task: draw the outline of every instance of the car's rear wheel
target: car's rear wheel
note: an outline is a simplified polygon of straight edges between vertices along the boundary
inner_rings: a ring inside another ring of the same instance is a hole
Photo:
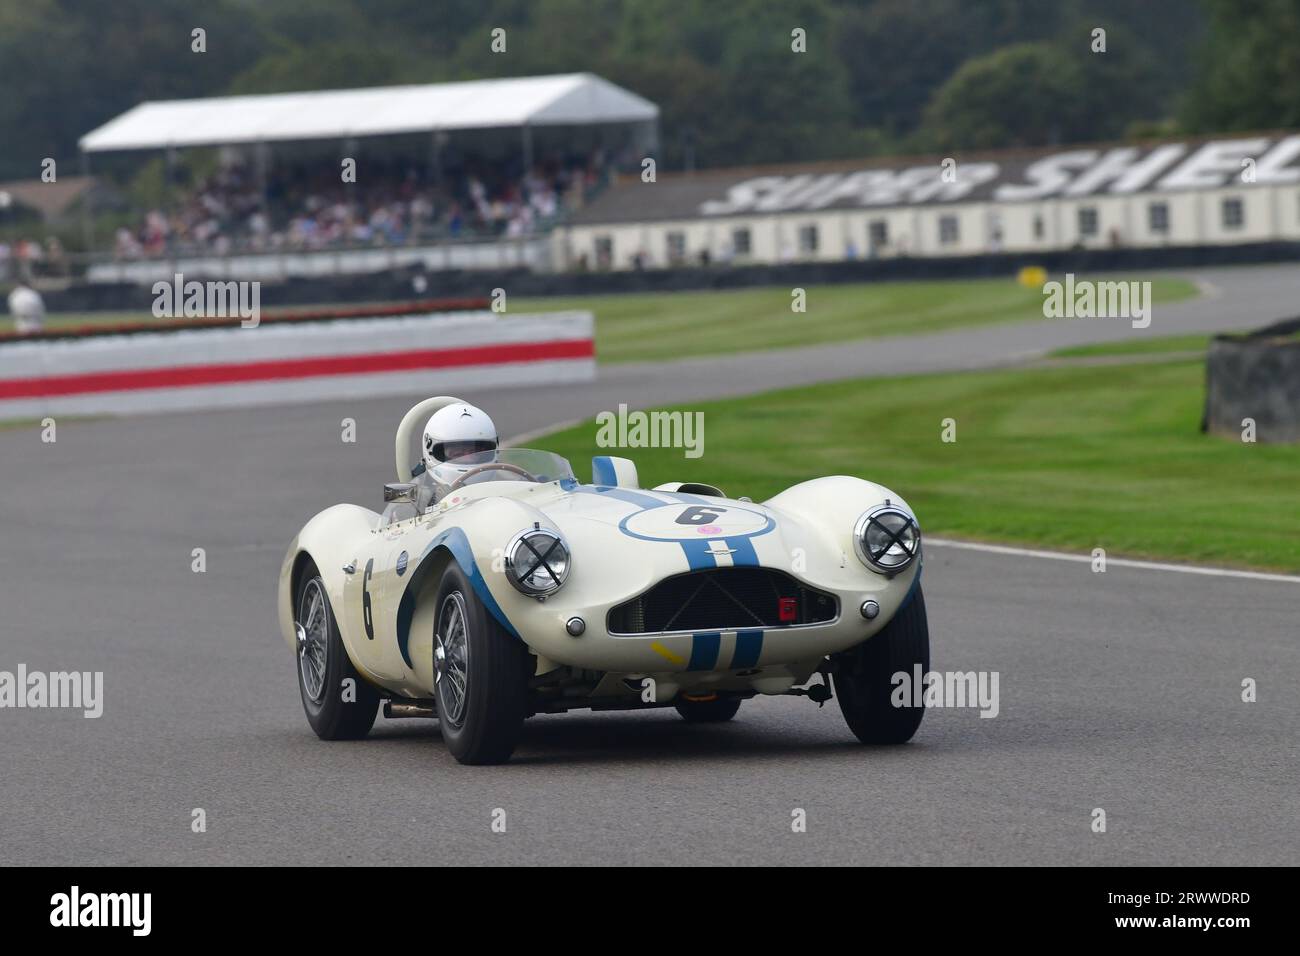
[[[712,723],[728,721],[736,715],[741,704],[741,698],[719,696],[709,700],[690,700],[680,696],[675,705],[677,711],[688,723]]]
[[[378,691],[359,675],[347,654],[322,580],[314,564],[309,563],[302,571],[296,602],[297,666],[300,693],[308,722],[319,737],[326,740],[359,739],[367,735],[376,718],[379,699]]]
[[[906,673],[911,678],[918,663],[922,674],[928,673],[930,663],[928,625],[923,595],[919,585],[911,599],[882,630],[858,646],[831,658],[835,694],[846,722],[863,744],[899,744],[907,742],[915,734],[924,714],[924,706],[914,706],[910,696],[903,707],[894,706],[892,699],[896,686],[892,678],[897,673]]]
[[[527,710],[532,659],[525,644],[506,631],[479,599],[458,564],[450,563],[438,592],[433,649],[436,699],[443,739],[452,755],[463,764],[491,764],[507,761],[518,743]]]

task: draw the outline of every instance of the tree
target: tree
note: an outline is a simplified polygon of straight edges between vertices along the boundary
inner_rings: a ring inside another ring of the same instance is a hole
[[[927,107],[921,138],[924,144],[935,149],[985,149],[1009,146],[1034,146],[1068,140],[1076,131],[1074,94],[1081,78],[1077,67],[1067,61],[1063,63],[1051,43],[1031,43],[1011,46],[966,62],[938,90]]]
[[[1207,0],[1210,21],[1207,38],[1197,58],[1199,68],[1181,112],[1184,124],[1193,131],[1258,130],[1300,126],[1300,6],[1293,0]]]
[[[1158,72],[1150,61],[1150,47],[1121,26],[1106,27],[1104,51],[1094,47],[1093,24],[1081,18],[1068,25],[1051,41],[1012,45],[966,62],[938,89],[926,110],[919,144],[935,149],[976,149],[1097,141],[1121,137],[1136,120],[1153,121],[1165,116],[1166,98],[1161,95]]]
[[[231,0],[216,0],[205,5],[201,16],[181,0],[115,0],[111,5],[94,0],[27,0],[0,5],[0,116],[0,177],[31,178],[39,175],[41,158],[51,156],[75,170],[76,140],[91,129],[145,100],[184,98],[219,90],[234,75],[261,55],[264,37],[249,24],[244,8]],[[207,53],[191,52],[191,31],[198,25],[207,30]]]
[[[598,73],[659,103],[664,142],[661,169],[682,164],[688,138],[697,166],[825,159],[949,143],[960,147],[1025,145],[1122,135],[1131,120],[1164,121],[1186,88],[1189,45],[1201,22],[1201,5],[1193,0],[789,0],[414,0],[112,0],[0,0],[0,178],[36,176],[42,157],[73,161],[78,137],[144,100],[581,71]],[[1295,124],[1300,117],[1300,62],[1296,0],[1207,0],[1216,33],[1201,51],[1197,84],[1183,112],[1198,130]],[[1088,32],[1097,25],[1108,29],[1108,53],[1094,56],[1087,49]],[[488,33],[497,26],[508,30],[508,54],[491,53]],[[207,53],[190,52],[190,31],[200,25],[207,31]],[[806,30],[808,52],[791,51],[793,28]]]

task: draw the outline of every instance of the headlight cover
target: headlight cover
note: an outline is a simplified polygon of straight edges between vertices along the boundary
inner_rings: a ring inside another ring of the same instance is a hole
[[[868,567],[877,572],[892,575],[906,568],[920,554],[921,538],[919,527],[914,517],[901,507],[887,501],[862,515],[855,524],[854,539],[855,549],[859,557]]]
[[[505,572],[510,583],[523,594],[541,599],[558,590],[566,580],[571,566],[571,555],[567,545],[557,532],[535,526],[515,535],[505,549]]]

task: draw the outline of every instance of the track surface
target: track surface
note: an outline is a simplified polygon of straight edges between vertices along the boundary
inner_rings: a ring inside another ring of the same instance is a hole
[[[297,695],[292,658],[275,631],[274,582],[285,544],[311,513],[343,499],[375,505],[391,467],[391,434],[409,399],[60,424],[57,444],[42,444],[34,428],[0,431],[0,670],[103,670],[106,713],[96,721],[72,711],[0,710],[0,863],[809,863],[1295,864],[1300,861],[1296,786],[1300,732],[1300,585],[1116,568],[1094,575],[1086,565],[932,547],[927,556],[926,582],[935,669],[1000,672],[1001,714],[990,720],[969,709],[930,711],[912,745],[885,751],[856,746],[833,702],[822,709],[795,697],[749,701],[730,725],[690,728],[671,711],[534,718],[511,765],[464,769],[445,753],[435,722],[379,720],[369,741],[326,745],[309,733]],[[735,394],[823,379],[1006,364],[1046,348],[1131,334],[1126,323],[1072,322],[1034,324],[663,366],[612,366],[596,385],[465,396],[488,407],[506,435],[615,407]],[[1157,311],[1150,334],[1251,327],[1292,314],[1300,297],[1300,269],[1257,269],[1204,273],[1218,294]],[[339,442],[342,417],[358,420],[357,444]],[[1259,680],[1259,703],[1240,702],[1242,679]],[[190,571],[194,547],[207,549],[207,573]],[[807,833],[790,832],[793,809],[807,810]],[[191,832],[192,809],[206,810],[207,833]],[[1090,832],[1091,812],[1106,810],[1107,833]],[[494,809],[506,811],[507,832],[491,832]]]

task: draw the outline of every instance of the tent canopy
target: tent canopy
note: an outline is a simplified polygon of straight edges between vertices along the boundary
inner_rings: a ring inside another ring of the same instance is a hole
[[[593,74],[582,73],[522,78],[496,79],[421,85],[193,99],[142,103],[82,137],[78,145],[87,152],[342,138],[452,130],[654,121],[660,112],[655,104]]]

